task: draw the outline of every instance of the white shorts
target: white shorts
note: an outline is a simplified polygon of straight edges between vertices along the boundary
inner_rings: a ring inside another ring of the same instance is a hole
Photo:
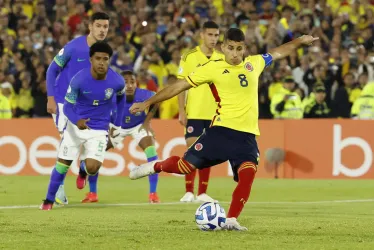
[[[85,160],[87,158],[94,159],[98,161],[103,162],[107,145],[108,137],[108,132],[101,130],[89,130],[87,129],[83,130],[79,130],[77,126],[68,121],[65,129],[63,135],[60,145],[58,154],[58,158],[66,160],[75,160],[77,157],[81,146],[83,146],[84,153],[81,156],[81,160]]]
[[[68,120],[63,111],[63,103],[57,103],[57,107],[56,114],[52,114],[52,115],[55,125],[61,135],[63,132],[65,127]]]
[[[118,129],[112,124],[110,124],[110,129],[114,127],[115,128],[118,130],[119,130],[119,135],[114,138],[110,137],[110,140],[114,148],[119,148],[123,147],[122,142],[127,136],[132,136],[133,139],[137,141],[136,142],[138,145],[139,143],[144,137],[151,136],[151,134],[147,134],[146,130],[143,129],[139,131],[139,128],[143,125],[141,124],[140,124],[132,128],[126,129],[118,128]]]

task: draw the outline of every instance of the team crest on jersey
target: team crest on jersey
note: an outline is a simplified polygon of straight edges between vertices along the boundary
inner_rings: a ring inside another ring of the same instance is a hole
[[[113,89],[111,88],[109,88],[105,90],[105,100],[107,100],[111,98],[113,93]]]
[[[196,151],[201,151],[203,149],[203,145],[201,143],[197,143],[194,147]]]
[[[195,130],[194,129],[192,126],[188,126],[187,128],[187,132],[190,133],[191,133]]]
[[[247,71],[252,72],[254,68],[253,67],[251,63],[247,62],[244,66],[246,70],[249,70]]]

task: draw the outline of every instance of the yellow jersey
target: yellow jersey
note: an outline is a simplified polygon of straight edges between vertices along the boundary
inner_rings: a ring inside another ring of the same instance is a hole
[[[212,121],[212,126],[220,126],[229,128],[235,130],[250,133],[256,135],[260,135],[258,124],[258,118],[259,114],[258,107],[258,85],[259,77],[266,66],[270,65],[272,61],[272,57],[270,54],[247,56],[243,62],[238,65],[230,65],[223,59],[215,60],[211,60],[194,71],[186,79],[194,88],[205,83],[209,84],[218,104],[217,112]]]
[[[188,90],[187,94],[186,107],[186,114],[188,119],[212,120],[213,117],[217,108],[217,105],[211,91],[209,85],[202,85],[201,87]],[[193,49],[187,52],[183,55],[179,65],[178,76],[176,76],[180,79],[184,79],[186,77],[197,68],[211,60],[224,59],[224,55],[214,50],[213,53],[209,59],[206,56],[201,50],[199,46],[198,46]]]

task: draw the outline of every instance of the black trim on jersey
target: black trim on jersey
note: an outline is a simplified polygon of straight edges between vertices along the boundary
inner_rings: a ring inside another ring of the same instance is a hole
[[[186,60],[189,55],[198,51],[197,48],[195,48],[191,50],[185,53],[187,54],[183,55],[182,60],[185,61],[186,61]]]
[[[215,60],[210,60],[207,62],[201,65],[202,66],[204,66],[210,62],[216,62],[223,61],[223,59],[219,59]]]

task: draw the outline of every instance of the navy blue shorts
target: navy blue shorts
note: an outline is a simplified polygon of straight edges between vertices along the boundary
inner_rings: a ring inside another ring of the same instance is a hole
[[[223,127],[218,126],[214,126],[205,130],[204,132],[188,150],[184,155],[184,159],[195,166],[198,169],[208,168],[226,161],[230,162],[233,172],[235,181],[238,181],[238,169],[243,162],[253,162],[257,167],[259,159],[259,151],[256,139],[254,134],[246,133]]]
[[[203,134],[204,130],[205,128],[205,130],[209,128],[211,124],[211,120],[206,120],[192,119],[188,119],[186,127],[185,135],[185,139],[187,139],[191,137],[198,137]]]

